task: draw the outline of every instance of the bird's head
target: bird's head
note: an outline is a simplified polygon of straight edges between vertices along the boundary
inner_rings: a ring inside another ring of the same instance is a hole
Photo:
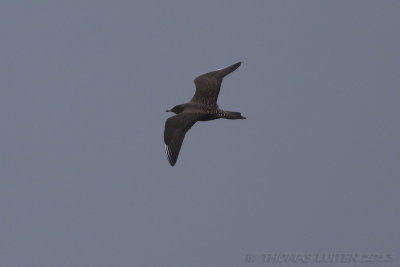
[[[176,114],[178,114],[182,112],[183,112],[184,108],[182,105],[177,105],[175,106],[171,109],[170,110],[166,110],[166,112],[172,112]]]

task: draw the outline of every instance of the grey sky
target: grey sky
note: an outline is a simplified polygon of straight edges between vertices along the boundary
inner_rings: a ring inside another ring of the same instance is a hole
[[[111,266],[266,266],[261,261],[261,253],[326,253],[391,254],[392,264],[371,264],[367,266],[398,266],[400,262],[400,179],[400,127],[399,123],[400,105],[400,1],[394,1],[36,1],[3,0],[0,5],[0,213],[0,266],[64,267]],[[164,122],[170,115],[165,110],[190,99],[194,92],[193,79],[200,74],[238,62],[244,62],[240,68],[224,79],[219,98],[220,108],[241,112],[248,120],[234,121],[222,120],[196,124],[186,137],[176,167],[170,167],[164,154],[163,135]],[[255,263],[244,262],[248,252],[255,256]]]

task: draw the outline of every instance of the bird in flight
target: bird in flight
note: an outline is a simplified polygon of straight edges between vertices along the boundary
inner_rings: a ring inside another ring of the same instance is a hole
[[[245,119],[240,112],[225,111],[219,108],[217,104],[217,100],[223,78],[235,70],[240,66],[241,62],[239,62],[228,67],[207,73],[197,77],[194,81],[196,88],[193,98],[187,103],[174,106],[172,109],[165,111],[177,114],[167,119],[165,125],[164,136],[165,150],[167,158],[172,167],[174,166],[177,160],[185,135],[197,121],[207,121],[221,118],[234,120],[239,119]]]

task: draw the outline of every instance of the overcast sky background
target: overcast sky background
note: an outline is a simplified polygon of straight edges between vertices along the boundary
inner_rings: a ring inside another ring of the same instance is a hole
[[[400,137],[400,1],[210,1],[20,1],[2,0],[0,7],[0,265],[9,267],[170,266],[266,266],[261,261],[261,253],[336,253],[391,254],[392,263],[377,266],[399,266],[400,260]],[[165,110],[190,99],[194,92],[193,78],[201,74],[238,62],[243,62],[240,68],[225,78],[219,98],[220,108],[241,112],[248,120],[200,122],[187,134],[176,167],[170,167],[164,154],[163,133],[165,120],[170,116]],[[246,263],[245,258],[248,253],[254,256],[255,263]]]

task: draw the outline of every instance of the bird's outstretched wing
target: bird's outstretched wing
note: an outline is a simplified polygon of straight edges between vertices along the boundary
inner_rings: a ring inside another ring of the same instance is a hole
[[[183,141],[186,133],[203,115],[194,113],[184,112],[167,119],[165,125],[164,135],[165,151],[169,162],[173,167],[177,160],[181,147]]]
[[[191,102],[209,105],[215,105],[217,101],[222,81],[224,77],[235,70],[240,66],[241,62],[232,65],[225,68],[210,72],[197,77],[194,81],[196,88],[195,94],[191,100]]]

